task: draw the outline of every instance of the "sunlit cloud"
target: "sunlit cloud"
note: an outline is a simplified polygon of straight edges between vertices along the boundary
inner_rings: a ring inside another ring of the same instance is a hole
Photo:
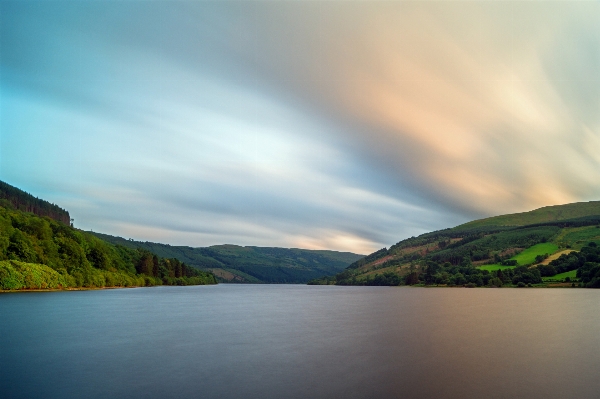
[[[338,249],[367,253],[412,235],[458,224],[477,217],[528,210],[541,206],[596,199],[600,196],[600,36],[600,3],[594,2],[165,2],[130,2],[2,3],[2,21],[0,178],[68,208],[79,227],[139,239],[195,246],[225,243],[251,245]]]
[[[497,5],[484,6],[475,4],[392,7],[366,13],[376,23],[358,27],[357,36],[369,39],[338,54],[331,69],[344,78],[332,79],[335,102],[344,105],[347,118],[353,118],[365,125],[373,157],[385,157],[390,168],[411,180],[417,189],[448,204],[477,213],[489,214],[528,209],[545,205],[594,198],[598,195],[597,186],[589,186],[590,174],[599,177],[597,163],[582,161],[578,140],[582,132],[590,131],[577,120],[578,111],[559,92],[546,70],[545,60],[549,53],[560,54],[565,48],[549,46],[571,25],[589,21],[586,15],[599,9],[596,4],[552,6],[552,10],[533,8],[517,4],[505,5],[507,13],[498,17],[494,27],[469,22],[494,11]],[[570,18],[558,23],[556,15],[565,11]],[[369,61],[362,64],[350,62],[359,55]],[[469,39],[463,35],[464,25],[473,30]],[[500,45],[489,37],[503,37],[506,44]],[[556,28],[555,35],[548,35],[549,25]],[[597,27],[591,37],[598,37]],[[597,46],[591,52],[598,53]]]

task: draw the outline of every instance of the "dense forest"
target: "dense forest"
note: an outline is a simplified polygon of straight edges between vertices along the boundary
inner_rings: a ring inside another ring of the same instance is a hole
[[[254,283],[306,283],[310,280],[324,275],[337,273],[343,271],[347,266],[364,256],[351,253],[323,250],[313,250],[247,246],[227,245],[219,245],[194,248],[186,246],[175,246],[150,242],[135,241],[98,233],[92,233],[103,240],[130,248],[143,248],[160,256],[179,259],[189,265],[205,270],[213,271],[221,281],[227,282]]]
[[[599,287],[596,243],[600,243],[600,201],[549,207],[527,213],[507,215],[475,221],[450,229],[441,230],[402,240],[389,248],[383,248],[353,263],[341,273],[312,280],[309,284],[366,285],[433,285],[474,287],[527,286]],[[515,223],[510,226],[503,223]]]
[[[142,248],[134,249],[108,243],[88,233],[77,230],[69,225],[46,216],[41,216],[15,208],[11,202],[5,201],[0,208],[0,289],[21,289],[95,287],[120,287],[137,286],[215,284],[217,279],[211,272],[197,270],[176,259],[162,258]]]
[[[4,182],[0,181],[0,206],[5,206],[26,212],[30,212],[39,216],[46,216],[66,224],[70,224],[71,220],[68,212],[56,205],[37,198],[19,189]]]

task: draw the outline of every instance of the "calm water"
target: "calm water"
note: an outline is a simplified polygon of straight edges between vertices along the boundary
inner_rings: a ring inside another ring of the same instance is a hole
[[[597,398],[600,394],[600,318],[597,314],[600,290],[566,289],[435,289],[375,287],[333,287],[270,285],[223,285],[188,287],[166,287],[76,292],[0,294],[0,396],[14,398],[171,398],[392,398],[463,398],[467,397],[495,398]]]

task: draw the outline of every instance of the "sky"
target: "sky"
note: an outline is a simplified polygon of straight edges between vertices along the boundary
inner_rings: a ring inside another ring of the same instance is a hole
[[[196,247],[223,244],[329,249],[366,254],[409,237],[489,216],[532,210],[543,206],[600,199],[600,2],[441,1],[367,2],[325,1],[0,1],[0,179],[68,210],[78,228],[136,239]]]

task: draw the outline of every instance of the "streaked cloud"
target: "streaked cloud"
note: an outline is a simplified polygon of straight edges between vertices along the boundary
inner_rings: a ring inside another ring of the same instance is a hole
[[[336,249],[367,253],[407,237],[484,216],[527,210],[546,205],[597,199],[600,192],[600,85],[597,73],[600,66],[599,2],[165,2],[1,2],[1,105],[0,178],[69,208],[79,227],[136,238],[196,246],[225,243]]]

